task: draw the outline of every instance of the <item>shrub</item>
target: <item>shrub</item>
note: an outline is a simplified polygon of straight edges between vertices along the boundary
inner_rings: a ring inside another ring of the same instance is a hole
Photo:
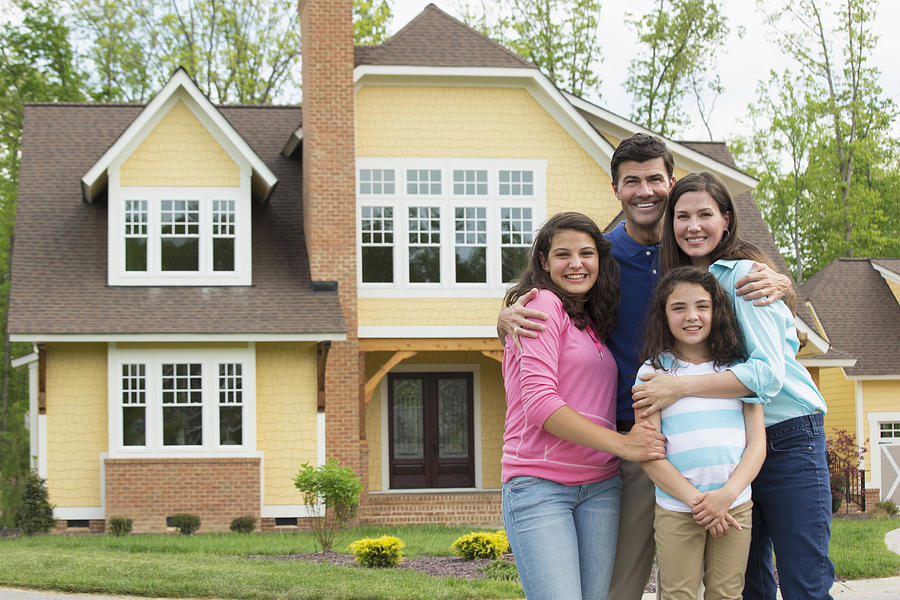
[[[458,557],[468,560],[478,558],[487,558],[494,559],[499,557],[509,550],[509,544],[506,538],[505,532],[472,532],[461,537],[454,541],[450,547]]]
[[[32,535],[39,532],[45,532],[55,525],[55,520],[53,516],[53,508],[49,502],[45,481],[33,472],[27,476],[23,487],[20,505],[15,517],[16,524],[25,535]]]
[[[304,463],[294,479],[295,486],[300,491],[303,501],[307,505],[312,522],[312,529],[314,538],[324,551],[331,550],[337,531],[349,524],[356,515],[360,494],[363,488],[359,478],[348,467],[341,467],[337,461],[330,461],[318,467],[313,467],[308,463]],[[325,506],[324,514],[319,513],[319,503]]]
[[[398,538],[385,535],[376,539],[367,537],[353,542],[347,547],[354,555],[356,560],[360,565],[371,568],[387,568],[397,566],[402,560],[402,550],[405,546],[404,542]]]
[[[883,500],[875,503],[876,508],[882,510],[889,517],[894,517],[898,512],[898,506],[893,502],[889,500]]]
[[[172,516],[173,525],[182,535],[190,535],[197,531],[201,525],[201,521],[198,515],[186,513],[179,513]]]
[[[249,515],[245,515],[234,518],[230,524],[230,531],[238,533],[252,533],[255,529],[256,519]]]
[[[109,520],[109,533],[114,536],[120,537],[127,536],[132,530],[133,521],[131,518],[123,517],[111,517]]]
[[[483,567],[478,567],[478,570],[484,573],[487,579],[502,581],[518,581],[518,573],[514,562],[500,558],[496,558]]]

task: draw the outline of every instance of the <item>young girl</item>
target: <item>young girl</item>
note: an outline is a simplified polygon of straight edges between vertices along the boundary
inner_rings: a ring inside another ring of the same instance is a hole
[[[659,432],[647,426],[636,427],[626,436],[615,431],[616,364],[604,341],[612,328],[618,301],[617,268],[607,242],[594,222],[585,215],[569,212],[553,215],[535,236],[528,267],[506,297],[507,305],[536,287],[540,293],[527,305],[547,313],[546,330],[538,339],[523,339],[521,352],[511,341],[505,345],[503,368],[507,405],[501,475],[503,519],[525,594],[529,600],[606,598],[617,540],[621,485],[616,455],[635,461],[664,457],[664,443]]]
[[[707,598],[741,599],[750,544],[752,507],[750,485],[766,457],[763,406],[734,399],[686,397],[647,418],[667,437],[667,458],[642,463],[642,467],[656,484],[655,537],[659,569],[658,582],[663,600],[695,600],[702,574]],[[661,372],[679,376],[715,373],[743,359],[739,326],[727,295],[710,272],[693,267],[679,267],[669,271],[658,284],[652,297],[642,358],[647,360],[638,373]]]

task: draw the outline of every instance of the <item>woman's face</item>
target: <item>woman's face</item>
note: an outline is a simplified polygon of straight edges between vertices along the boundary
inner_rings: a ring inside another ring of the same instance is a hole
[[[720,211],[716,202],[707,191],[694,191],[681,194],[674,208],[673,221],[674,235],[676,242],[681,249],[691,260],[692,264],[706,268],[711,264],[710,255],[719,244],[730,224],[730,213],[723,215]]]
[[[543,267],[548,270],[552,281],[567,294],[577,299],[583,300],[587,293],[593,288],[598,276],[598,254],[595,242],[591,236],[586,233],[576,230],[566,229],[558,232],[553,236],[547,257],[542,257]]]

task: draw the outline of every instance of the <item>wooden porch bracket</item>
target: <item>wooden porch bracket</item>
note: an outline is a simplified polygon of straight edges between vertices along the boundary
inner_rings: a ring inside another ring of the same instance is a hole
[[[481,354],[489,358],[491,358],[501,363],[503,362],[503,351],[489,350],[481,350]]]
[[[327,358],[331,345],[331,341],[322,341],[317,344],[317,386],[318,390],[317,405],[317,409],[320,413],[325,411],[325,402],[326,398],[325,391],[325,385]]]
[[[395,366],[404,360],[415,356],[418,351],[398,351],[366,382],[364,387],[365,403],[368,404],[372,397],[376,388],[387,373]]]

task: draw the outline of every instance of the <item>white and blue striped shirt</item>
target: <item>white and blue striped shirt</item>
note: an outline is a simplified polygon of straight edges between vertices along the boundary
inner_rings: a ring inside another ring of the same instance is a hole
[[[661,411],[662,432],[666,437],[666,457],[685,478],[701,492],[719,489],[726,483],[740,461],[746,445],[746,435],[741,399],[705,398],[687,395]],[[665,372],[675,375],[704,375],[726,370],[728,366],[716,367],[712,361],[697,365],[675,360],[671,354],[666,353],[660,358],[663,365],[672,364],[674,368]],[[690,507],[672,496],[656,486],[656,503],[665,509],[680,512],[690,512]],[[751,495],[750,485],[738,495],[731,507],[735,507],[749,500]],[[638,370],[638,378],[643,374],[657,371],[647,362]]]

